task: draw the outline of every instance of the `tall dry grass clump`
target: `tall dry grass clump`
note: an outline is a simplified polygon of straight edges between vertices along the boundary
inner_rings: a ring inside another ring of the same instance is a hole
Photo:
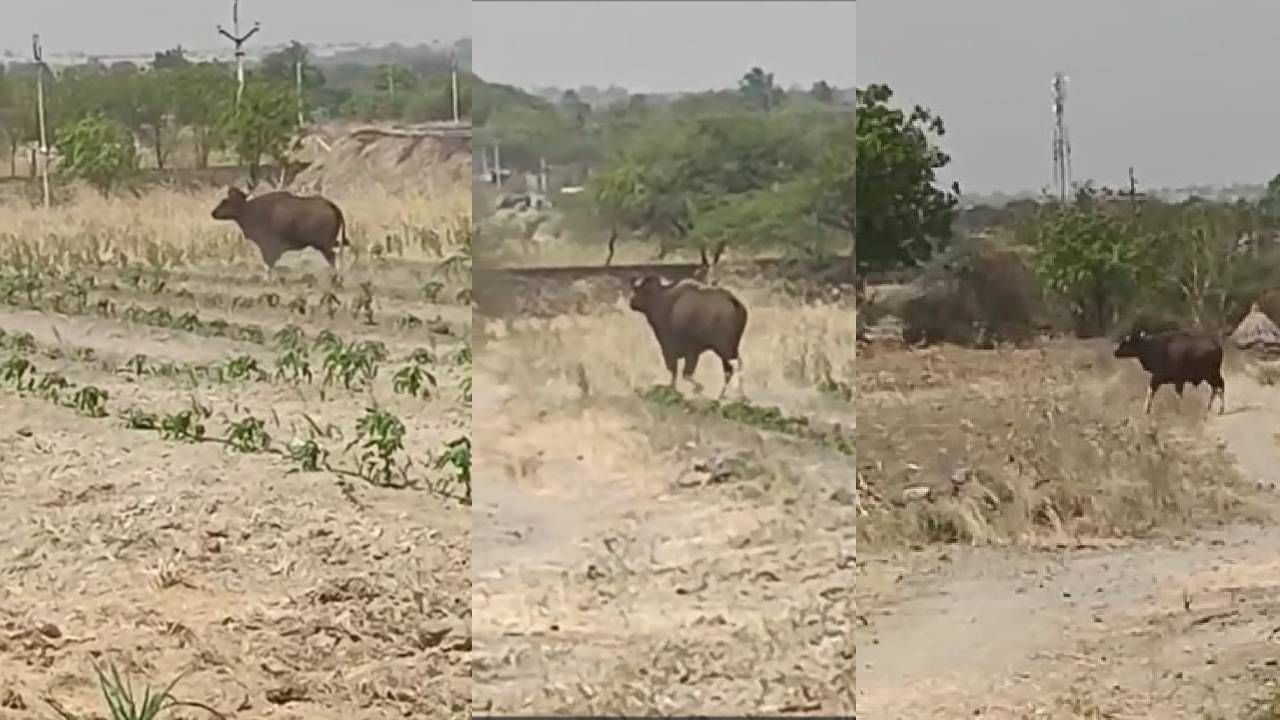
[[[24,266],[40,262],[65,267],[125,266],[131,265],[161,268],[209,264],[260,265],[258,252],[232,223],[213,220],[209,214],[226,192],[221,187],[195,191],[155,188],[140,196],[105,197],[87,190],[74,193],[72,200],[49,209],[25,204],[0,204],[0,257],[9,265]],[[439,196],[393,194],[377,189],[332,198],[343,210],[348,223],[348,233],[357,253],[375,251],[413,259],[433,260],[450,253],[463,239],[463,229],[470,226],[470,196],[467,187],[459,186]]]
[[[587,395],[634,396],[635,390],[668,382],[669,377],[652,331],[642,315],[629,309],[625,295],[611,304],[602,304],[551,318],[490,318],[481,325],[477,342],[485,344],[481,362],[503,383],[552,402],[582,398]],[[853,382],[855,330],[850,307],[836,303],[802,303],[774,289],[727,286],[748,306],[749,318],[741,349],[745,374],[745,390],[752,401],[782,402],[795,409],[825,401],[819,389],[827,379],[848,386]],[[714,396],[721,389],[723,374],[718,358],[710,351],[702,356],[695,377],[704,387],[704,394]],[[681,392],[692,392],[687,384],[680,381]]]
[[[860,360],[858,452],[860,498],[865,511],[858,524],[859,541],[878,546],[918,542],[1015,543],[1084,538],[1142,536],[1165,530],[1177,531],[1229,519],[1262,517],[1254,491],[1204,429],[1204,398],[1192,392],[1180,403],[1170,393],[1150,416],[1142,415],[1141,400],[1146,388],[1136,369],[1119,365],[1099,350],[1061,343],[1047,349],[980,351],[947,348],[920,353],[896,352]],[[886,383],[897,376],[916,385]]]

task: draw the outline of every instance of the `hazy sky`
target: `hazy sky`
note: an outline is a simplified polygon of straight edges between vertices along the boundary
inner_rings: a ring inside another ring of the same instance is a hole
[[[1269,0],[1235,0],[1225,3],[1196,0],[971,0],[877,0],[859,3],[858,83],[887,82],[903,101],[923,104],[939,112],[947,125],[944,147],[953,157],[953,177],[972,191],[1039,189],[1052,181],[1052,74],[1059,69],[1068,75],[1067,119],[1075,179],[1092,178],[1112,185],[1127,184],[1127,167],[1133,164],[1139,185],[1154,187],[1265,181],[1280,171],[1280,93],[1276,93],[1276,47],[1280,45],[1280,4]]]
[[[179,44],[195,49],[230,48],[230,43],[216,33],[216,24],[231,28],[232,0],[40,0],[36,2],[0,0],[0,50],[10,50],[25,57],[30,53],[31,34],[39,32],[46,54],[82,51],[106,55],[156,51]],[[433,38],[448,43],[470,34],[470,4],[468,0],[360,0],[356,2],[324,2],[320,0],[240,0],[242,31],[249,28],[256,19],[264,26],[251,42],[275,44],[295,39],[307,42],[429,43]]]
[[[476,72],[485,79],[525,87],[595,85],[602,88],[615,84],[636,92],[681,91],[731,87],[754,65],[773,73],[779,85],[808,84],[820,79],[845,88],[855,83],[853,25],[857,3],[851,1],[809,2],[786,0],[774,2],[563,2],[516,0],[474,2],[473,7],[473,59]]]

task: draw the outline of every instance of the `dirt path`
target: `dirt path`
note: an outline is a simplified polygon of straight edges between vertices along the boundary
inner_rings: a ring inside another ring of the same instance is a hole
[[[851,504],[829,500],[847,476],[841,456],[796,458],[798,487],[767,488],[740,477],[702,485],[688,482],[689,455],[716,455],[731,446],[717,436],[714,425],[678,430],[690,439],[684,453],[663,449],[630,400],[616,399],[533,413],[520,394],[478,368],[475,433],[490,451],[477,458],[474,521],[475,709],[498,712],[629,712],[768,711],[782,713],[841,712],[852,706],[852,611],[848,590],[853,584]]]
[[[966,548],[866,558],[859,576],[859,596],[867,625],[858,629],[858,703],[863,715],[876,718],[987,717],[1239,718],[1266,678],[1275,678],[1280,650],[1272,638],[1280,603],[1280,527],[1233,527],[1177,541],[1121,544],[1047,552]],[[1229,414],[1212,419],[1210,428],[1233,454],[1245,476],[1269,488],[1280,482],[1280,452],[1275,429],[1280,426],[1280,395],[1244,376],[1230,377]]]

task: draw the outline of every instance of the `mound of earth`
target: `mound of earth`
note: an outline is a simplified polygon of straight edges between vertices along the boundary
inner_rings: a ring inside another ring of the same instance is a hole
[[[379,187],[391,193],[423,192],[467,182],[471,166],[471,126],[448,123],[432,123],[420,125],[388,126],[360,126],[333,134],[320,130],[298,137],[293,144],[293,151],[298,160],[310,163],[289,183],[292,190],[307,193],[347,193],[367,187]]]

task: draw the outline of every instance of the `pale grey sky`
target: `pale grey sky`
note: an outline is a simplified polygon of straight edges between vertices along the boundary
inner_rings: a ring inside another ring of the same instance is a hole
[[[193,49],[212,49],[231,45],[215,32],[218,23],[230,29],[232,0],[40,0],[33,2],[3,0],[0,12],[0,51],[8,49],[25,57],[30,53],[31,34],[39,32],[46,54],[61,54],[80,51],[105,55],[153,52],[180,44]],[[309,43],[354,42],[417,44],[437,39],[446,44],[470,34],[470,4],[468,0],[360,0],[356,2],[327,2],[323,0],[241,0],[240,11],[243,32],[257,19],[264,26],[251,42],[277,44],[296,39]]]
[[[573,87],[618,85],[635,92],[688,91],[732,87],[754,65],[766,69],[780,86],[809,85],[820,78],[843,88],[854,85],[854,16],[857,4],[851,1],[699,2],[565,2],[518,0],[510,1],[487,0],[473,4],[473,60],[476,73],[487,80],[529,88],[544,86]]]
[[[1052,178],[1051,77],[1059,69],[1069,76],[1067,112],[1075,179],[1093,178],[1111,185],[1127,184],[1127,167],[1133,164],[1139,184],[1151,187],[1264,182],[1280,171],[1280,95],[1275,92],[1276,48],[1280,46],[1280,4],[1270,0],[1207,1],[1203,0],[866,0],[859,3],[858,86],[874,82],[888,83],[902,101],[920,103],[940,112],[947,126],[944,147],[953,157],[952,177],[974,192],[1037,190]]]

